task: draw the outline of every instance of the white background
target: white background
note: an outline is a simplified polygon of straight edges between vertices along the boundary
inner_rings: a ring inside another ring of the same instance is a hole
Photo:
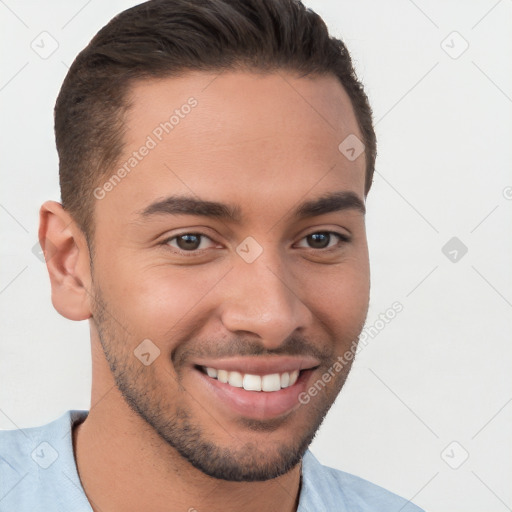
[[[366,206],[372,275],[372,290],[368,326],[398,300],[405,308],[362,349],[347,384],[327,418],[311,448],[321,462],[366,478],[407,498],[430,511],[501,512],[512,508],[512,466],[510,429],[512,421],[511,331],[512,325],[511,227],[512,193],[512,79],[511,0],[440,1],[357,1],[311,0],[305,3],[324,17],[333,34],[346,42],[374,109],[378,143],[377,172]],[[58,165],[53,132],[53,105],[69,65],[94,34],[116,14],[137,2],[123,1],[14,2],[0,1],[0,103],[1,107],[0,272],[1,337],[0,342],[0,428],[26,427],[49,422],[68,409],[88,409],[91,380],[88,323],[74,323],[59,316],[51,306],[49,281],[45,265],[31,252],[37,240],[39,205],[46,199],[59,200]],[[30,46],[46,30],[59,44],[55,52],[44,60]],[[469,249],[453,263],[442,251],[443,246],[454,236]]]

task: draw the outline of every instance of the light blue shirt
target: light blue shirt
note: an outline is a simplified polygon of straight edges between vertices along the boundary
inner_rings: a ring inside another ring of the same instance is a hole
[[[81,484],[75,462],[72,444],[72,425],[85,419],[89,411],[72,410],[46,425],[24,429],[0,431],[0,512],[93,512]],[[303,457],[302,474],[302,484],[297,512],[423,512],[408,501],[359,477],[322,465],[308,449]]]

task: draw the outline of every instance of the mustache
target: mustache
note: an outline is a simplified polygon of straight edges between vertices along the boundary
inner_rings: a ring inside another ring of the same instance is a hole
[[[189,338],[179,343],[171,354],[171,359],[176,367],[180,367],[197,358],[212,358],[217,359],[241,356],[313,356],[324,364],[332,360],[334,353],[334,343],[313,343],[301,335],[295,334],[283,341],[278,347],[270,349],[264,346],[264,342],[258,341],[253,338],[235,337],[221,343],[217,340],[195,341],[191,342]]]

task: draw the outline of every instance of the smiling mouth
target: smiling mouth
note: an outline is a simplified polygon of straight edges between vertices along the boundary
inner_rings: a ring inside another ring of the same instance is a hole
[[[211,378],[235,388],[242,388],[247,391],[262,392],[271,393],[293,386],[304,371],[298,369],[290,371],[278,373],[272,373],[261,375],[231,371],[198,365],[195,367]]]
[[[198,384],[205,394],[206,405],[220,408],[223,413],[236,418],[244,417],[261,421],[291,414],[301,406],[299,395],[305,391],[315,372],[322,365],[318,359],[306,356],[298,357],[285,356],[281,357],[259,358],[252,357],[225,358],[196,361],[192,366]]]

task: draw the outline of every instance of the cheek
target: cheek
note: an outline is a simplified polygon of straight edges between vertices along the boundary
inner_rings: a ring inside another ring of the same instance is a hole
[[[109,275],[109,292],[110,302],[115,304],[119,319],[123,318],[129,330],[133,336],[153,338],[157,340],[169,339],[174,331],[182,330],[187,325],[187,319],[193,317],[201,307],[201,302],[214,287],[225,272],[219,269],[203,267],[189,268],[172,267],[168,265],[150,266],[141,265],[135,272],[130,268],[124,268],[120,265],[116,270],[116,275]]]
[[[229,261],[217,264],[186,266],[174,266],[162,263],[154,264],[119,255],[108,259],[117,263],[103,266],[100,284],[113,315],[130,332],[132,337],[139,339],[147,338],[167,342],[173,338],[182,336],[195,324],[212,316],[222,301],[216,299],[223,277],[227,275],[231,265]],[[358,256],[349,257],[341,263],[334,265],[290,265],[288,277],[297,294],[318,320],[331,328],[334,335],[339,336],[341,332],[352,336],[366,318],[369,295],[369,278],[368,259],[362,251]]]
[[[366,318],[369,302],[369,292],[370,286],[368,265],[361,259],[331,268],[328,272],[312,275],[305,280],[304,287],[304,296],[308,300],[307,304],[318,320],[329,327],[333,336],[337,339],[342,336],[345,341],[354,339],[358,336]]]

